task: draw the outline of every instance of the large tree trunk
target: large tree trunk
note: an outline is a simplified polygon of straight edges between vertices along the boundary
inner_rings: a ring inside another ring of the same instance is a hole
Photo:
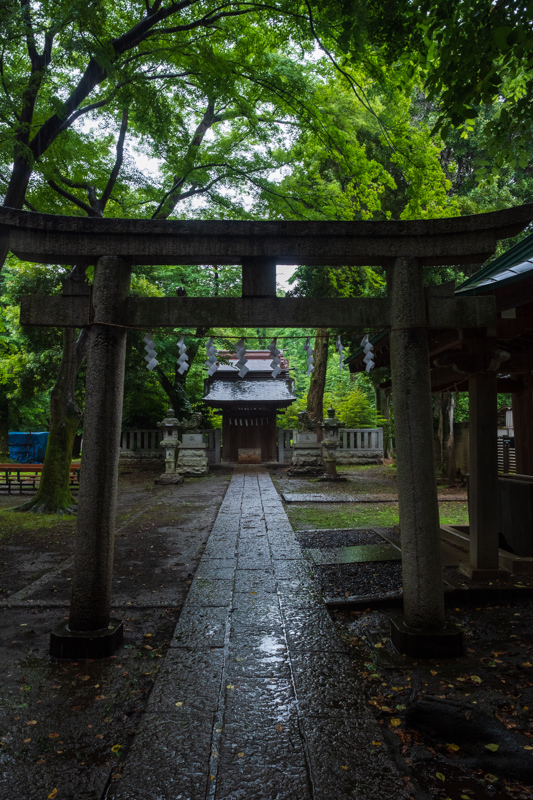
[[[392,458],[392,441],[390,425],[390,414],[391,392],[380,388],[376,386],[376,409],[379,415],[386,421],[383,425],[383,450],[384,458],[388,459]]]
[[[316,335],[314,353],[314,369],[311,375],[310,385],[307,400],[307,412],[309,419],[314,421],[318,424],[323,418],[323,401],[326,377],[328,354],[329,335],[327,328],[317,328]]]
[[[7,462],[9,459],[9,446],[8,442],[9,426],[9,403],[4,389],[0,394],[0,462]]]
[[[64,328],[63,352],[58,379],[51,393],[50,408],[50,429],[41,479],[37,493],[32,499],[14,510],[59,514],[71,513],[75,510],[76,502],[71,492],[69,479],[74,439],[77,432],[81,413],[75,401],[75,382],[79,366],[76,345],[76,330],[72,328]]]
[[[438,436],[440,451],[440,471],[441,477],[449,483],[454,483],[456,474],[455,453],[453,423],[454,417],[455,399],[454,394],[449,391],[436,393],[435,400],[439,413],[439,419]]]

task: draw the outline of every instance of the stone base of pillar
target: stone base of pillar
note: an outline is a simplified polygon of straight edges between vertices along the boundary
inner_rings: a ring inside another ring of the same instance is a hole
[[[331,475],[326,473],[319,478],[319,482],[346,482],[347,478],[340,475]]]
[[[408,627],[402,615],[391,619],[391,640],[398,652],[413,658],[429,658],[433,659],[456,658],[463,655],[463,643],[462,632],[452,624],[448,623],[441,629],[433,631],[422,631]]]
[[[111,619],[107,628],[97,631],[71,631],[66,620],[51,633],[50,640],[50,655],[57,658],[70,659],[98,659],[112,656],[123,644],[123,622],[118,619]]]
[[[184,478],[180,474],[174,473],[162,473],[154,482],[155,484],[160,485],[175,485],[184,483]]]
[[[467,577],[472,580],[486,580],[490,581],[509,577],[509,573],[501,569],[482,569],[474,567],[470,563],[463,562],[458,566],[458,570]]]

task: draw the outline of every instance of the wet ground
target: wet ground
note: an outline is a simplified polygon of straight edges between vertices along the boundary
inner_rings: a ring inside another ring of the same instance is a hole
[[[324,598],[350,603],[354,597],[377,599],[399,583],[398,575],[377,580],[380,568],[399,570],[399,561],[320,564],[300,551],[375,546],[395,538],[391,528],[293,531],[267,472],[253,466],[233,475],[222,472],[175,487],[154,487],[152,474],[137,471],[121,477],[114,597],[115,611],[126,623],[126,645],[113,659],[63,663],[46,656],[49,630],[67,614],[73,520],[58,520],[39,526],[16,521],[19,515],[0,513],[0,559],[3,575],[0,735],[0,800],[48,798],[169,798],[301,800],[324,798],[470,798],[530,797],[531,789],[490,769],[476,767],[461,743],[440,740],[407,725],[407,709],[421,696],[437,696],[481,708],[519,737],[523,751],[533,761],[529,709],[533,707],[533,612],[530,599],[455,606],[448,615],[465,630],[466,656],[449,663],[419,663],[397,656],[388,643],[388,618],[399,608],[326,610]],[[367,468],[372,491],[391,491],[390,484]],[[0,507],[12,506],[18,499],[2,497]],[[526,587],[527,579],[511,581]],[[273,472],[276,483],[286,479]]]

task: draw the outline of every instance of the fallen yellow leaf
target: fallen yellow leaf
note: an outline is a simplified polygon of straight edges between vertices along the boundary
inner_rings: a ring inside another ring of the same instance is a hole
[[[61,735],[60,734],[55,732],[52,732],[48,734],[49,736],[49,738],[57,738]]]
[[[122,746],[121,744],[117,744],[111,747],[112,752],[117,753],[121,750]]]
[[[482,681],[482,680],[479,676],[475,675],[471,675],[470,677],[473,682],[477,683],[481,683]]]
[[[341,768],[344,770],[348,770],[348,766],[342,765],[341,764]]]
[[[178,707],[182,707],[183,706],[183,702],[179,701],[174,704]]]
[[[438,772],[436,774],[437,779],[442,780],[440,781],[445,781],[445,777],[442,773]]]
[[[490,743],[486,745],[485,744],[485,748],[493,752],[496,752],[499,748],[499,744],[494,743]]]
[[[377,746],[381,745],[382,744],[381,741],[372,741],[372,745]]]
[[[33,725],[37,724],[37,720],[31,720],[27,722],[27,725]]]
[[[459,750],[460,748],[459,746],[453,743],[451,743],[446,745],[448,749],[453,751],[455,752]]]
[[[48,796],[48,800],[52,800],[57,797],[58,793],[58,792],[57,788],[54,788],[50,794]]]
[[[391,727],[397,727],[401,725],[402,724],[401,719],[397,718],[392,718],[390,721]]]
[[[239,758],[242,758],[244,756],[244,752],[239,752],[238,755]]]
[[[236,687],[233,685],[227,685],[226,688],[229,689],[233,689]]]

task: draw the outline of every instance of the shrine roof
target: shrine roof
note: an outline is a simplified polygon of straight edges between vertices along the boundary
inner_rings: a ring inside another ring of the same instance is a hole
[[[244,404],[248,403],[267,402],[287,406],[297,399],[292,392],[292,379],[279,379],[266,378],[254,380],[243,379],[233,380],[216,379],[207,384],[204,400],[208,405],[219,406],[234,403]]]
[[[522,279],[529,273],[533,276],[533,233],[519,242],[493,261],[476,272],[456,289],[456,295],[469,295],[483,293]]]
[[[272,372],[271,361],[273,356],[267,351],[246,351],[246,365],[249,371],[247,378],[252,378],[261,373],[269,377]],[[224,377],[238,373],[239,368],[235,366],[239,358],[234,354],[229,355],[221,352],[219,355],[225,358],[230,363],[220,363],[215,374],[215,377],[223,373]],[[280,354],[280,360],[282,369],[286,374],[288,367],[288,363],[287,359],[283,358],[283,350]]]

